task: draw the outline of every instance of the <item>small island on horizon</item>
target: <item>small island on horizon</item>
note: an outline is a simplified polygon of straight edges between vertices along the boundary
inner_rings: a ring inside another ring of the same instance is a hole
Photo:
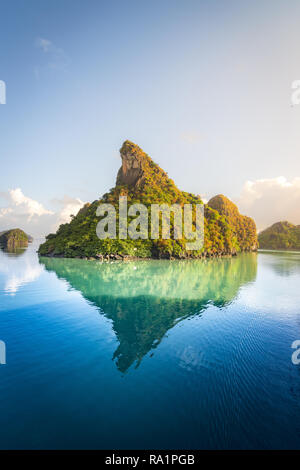
[[[11,251],[15,250],[19,248],[24,248],[28,247],[28,243],[32,242],[33,238],[22,230],[18,228],[15,228],[0,232],[0,247],[1,247],[9,251]]]
[[[62,224],[55,234],[49,234],[39,248],[39,255],[54,257],[108,259],[146,258],[167,259],[180,259],[225,256],[233,256],[240,252],[246,252],[257,251],[258,246],[256,224],[252,218],[241,215],[236,205],[223,195],[214,196],[204,207],[205,227],[205,236],[204,249],[197,251],[187,251],[185,239],[125,239],[99,239],[96,234],[96,227],[99,219],[96,215],[96,210],[100,203],[110,203],[118,210],[119,196],[127,196],[128,204],[141,203],[148,207],[153,203],[166,204],[203,204],[200,197],[190,193],[179,190],[173,181],[142,149],[135,144],[127,140],[123,144],[120,150],[122,165],[117,175],[116,186],[98,200],[84,205],[70,223]]]
[[[300,250],[300,225],[295,225],[287,221],[281,221],[276,223],[264,230],[259,233],[258,237],[259,245],[260,249],[283,250]]]

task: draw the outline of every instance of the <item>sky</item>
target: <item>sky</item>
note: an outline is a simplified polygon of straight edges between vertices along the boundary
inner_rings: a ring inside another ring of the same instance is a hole
[[[120,163],[119,150],[124,140],[128,139],[138,144],[167,172],[180,189],[202,195],[206,199],[221,193],[237,203],[242,213],[254,217],[260,230],[281,219],[300,224],[300,105],[291,104],[292,82],[300,80],[299,29],[300,5],[299,0],[229,0],[225,2],[210,0],[50,0],[0,0],[0,79],[6,83],[6,105],[0,104],[0,231],[17,225],[35,236],[47,234],[79,210],[83,203],[97,199],[114,185]]]

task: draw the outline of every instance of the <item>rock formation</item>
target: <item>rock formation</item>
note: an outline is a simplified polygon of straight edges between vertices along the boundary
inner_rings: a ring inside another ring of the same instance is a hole
[[[142,185],[144,173],[144,167],[146,163],[144,156],[135,145],[130,142],[126,141],[123,145],[120,151],[120,155],[122,160],[122,165],[119,171],[117,176],[116,185],[125,185],[138,187]]]

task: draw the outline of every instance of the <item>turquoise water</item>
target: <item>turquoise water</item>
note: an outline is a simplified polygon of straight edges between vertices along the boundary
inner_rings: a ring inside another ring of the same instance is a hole
[[[93,261],[38,258],[33,244],[24,252],[11,254],[0,252],[0,339],[6,343],[6,365],[0,365],[0,448],[107,448],[217,449],[230,448],[300,448],[300,366],[292,363],[292,342],[300,337],[300,253],[265,253],[242,255],[236,258],[207,261],[145,261],[105,264]]]

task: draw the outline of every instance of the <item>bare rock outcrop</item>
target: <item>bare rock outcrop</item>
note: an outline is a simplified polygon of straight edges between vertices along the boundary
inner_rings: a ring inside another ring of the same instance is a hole
[[[120,151],[122,161],[122,165],[118,172],[116,183],[118,185],[125,185],[138,187],[142,185],[144,173],[145,156],[143,151],[137,146],[129,141],[125,141]]]

